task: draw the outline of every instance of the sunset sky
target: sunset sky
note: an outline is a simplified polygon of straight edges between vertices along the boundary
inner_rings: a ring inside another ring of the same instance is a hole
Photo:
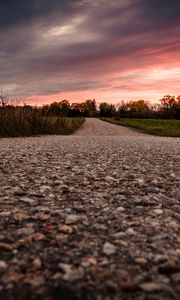
[[[163,95],[170,94],[176,96],[180,94],[180,0],[39,0],[15,0],[0,0],[0,89],[8,92],[10,96],[27,98],[34,103],[39,104],[66,99],[73,101],[80,101],[94,97],[98,102],[105,101],[115,103],[123,99],[148,99],[154,101],[160,99]]]

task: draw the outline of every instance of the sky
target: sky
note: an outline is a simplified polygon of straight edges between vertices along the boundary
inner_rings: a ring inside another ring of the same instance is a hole
[[[6,91],[8,96],[25,99],[30,103],[40,104],[67,99],[74,103],[88,99],[95,99],[100,102],[104,101],[113,103],[120,102],[120,100],[141,99],[155,101],[168,94],[176,96],[180,94],[180,0],[38,0],[26,1],[22,0],[0,0],[0,90]]]

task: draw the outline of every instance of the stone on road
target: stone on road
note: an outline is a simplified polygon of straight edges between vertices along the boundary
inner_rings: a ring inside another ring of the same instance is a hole
[[[87,119],[81,128],[72,136],[49,136],[25,138],[6,138],[0,140],[0,299],[101,299],[179,299],[180,291],[180,200],[179,196],[180,178],[180,139],[174,138],[148,136],[127,128],[110,124],[96,119]]]

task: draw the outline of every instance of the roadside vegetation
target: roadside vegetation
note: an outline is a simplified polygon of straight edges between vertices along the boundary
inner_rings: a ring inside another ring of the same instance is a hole
[[[120,125],[131,127],[136,129],[142,132],[154,135],[163,136],[176,137],[180,137],[180,95],[176,98],[168,95],[161,99],[159,104],[152,105],[148,102],[143,100],[126,102],[122,101],[118,108],[115,107],[106,103],[101,103],[100,115],[101,119],[115,124]]]
[[[139,119],[143,118],[144,119],[180,119],[180,96],[176,97],[168,95],[166,96],[165,96],[159,101],[155,104],[153,104],[145,100],[131,101],[126,102],[122,100],[118,105],[114,105],[106,103],[101,103],[99,107],[99,117],[111,118],[112,117],[126,118]]]
[[[64,100],[39,107],[36,107],[25,104],[21,104],[17,100],[13,101],[3,94],[1,92],[0,97],[0,136],[27,136],[47,134],[68,134],[80,127],[83,122],[85,117],[98,117],[113,123],[132,127],[144,132],[157,135],[168,136],[179,136],[180,126],[180,96],[176,97],[168,95],[163,97],[158,103],[154,104],[144,100],[132,101],[126,102],[122,100],[119,104],[115,105],[104,102],[97,105],[96,101],[90,99],[80,103],[76,102],[70,104],[68,100]]]
[[[70,117],[47,116],[43,116],[41,112],[37,109],[33,108],[31,109],[23,107],[13,108],[15,107],[8,107],[4,108],[0,108],[0,137],[6,137],[29,136],[33,136],[47,134],[63,134],[61,135],[69,134],[73,132],[80,127],[84,120],[84,118],[80,117],[68,118]]]
[[[115,124],[125,126],[131,127],[140,131],[144,133],[160,136],[176,137],[180,137],[180,120],[154,119],[142,119],[116,118],[102,118],[102,120]]]

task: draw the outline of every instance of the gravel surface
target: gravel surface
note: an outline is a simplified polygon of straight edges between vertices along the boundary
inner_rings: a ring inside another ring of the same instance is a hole
[[[95,299],[99,300],[124,299],[154,300],[179,299],[180,293],[180,158],[180,139],[156,137],[140,134],[132,130],[93,119],[88,119],[80,130],[71,136],[51,136],[27,138],[0,139],[0,300],[32,300],[37,299],[54,300],[88,300]]]
[[[80,128],[76,131],[75,135],[88,136],[110,136],[129,136],[138,136],[143,134],[131,129],[126,127],[120,126],[115,125],[110,123],[105,122],[98,119],[87,118],[86,120]]]

